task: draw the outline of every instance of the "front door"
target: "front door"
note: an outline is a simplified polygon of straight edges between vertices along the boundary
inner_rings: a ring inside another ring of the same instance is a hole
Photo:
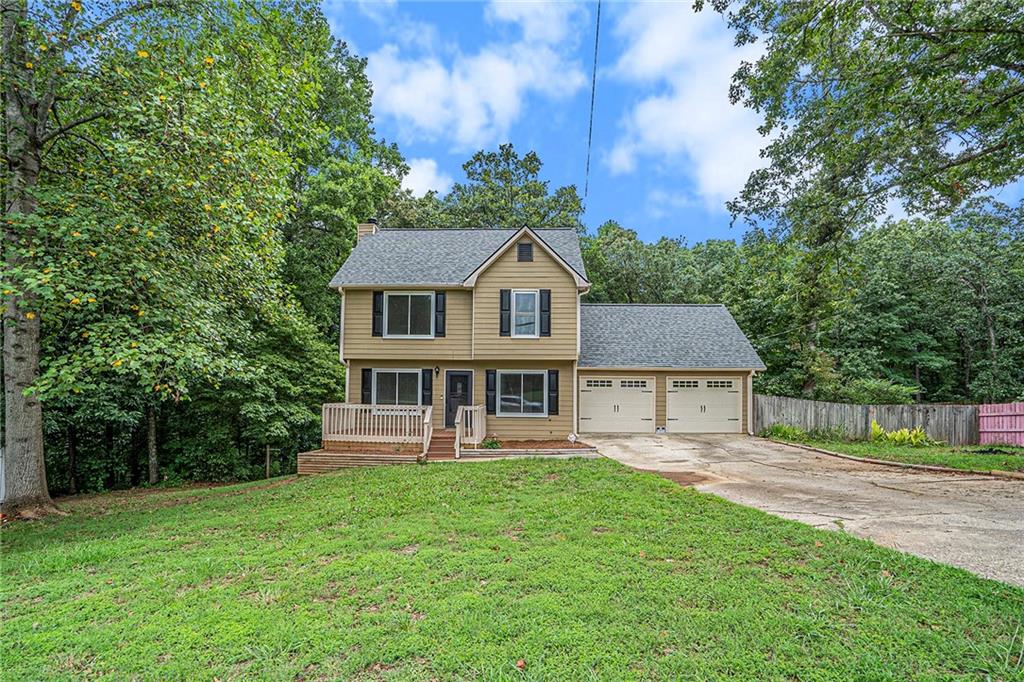
[[[472,405],[472,373],[468,371],[447,371],[446,376],[445,405],[445,428],[454,428],[457,409],[460,405],[465,406]]]

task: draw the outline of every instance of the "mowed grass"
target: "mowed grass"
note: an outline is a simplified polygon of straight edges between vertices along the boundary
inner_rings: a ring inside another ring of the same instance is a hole
[[[859,457],[872,458],[905,463],[935,465],[959,469],[982,471],[1000,470],[1024,472],[1024,448],[1000,445],[968,446],[931,445],[920,447],[900,446],[868,441],[821,440],[808,439],[804,442],[810,446]]]
[[[2,533],[2,679],[60,679],[108,675],[113,679],[659,679],[704,678],[834,680],[864,679],[1023,678],[1024,591],[870,544],[838,532],[820,531],[721,500],[604,459],[453,463],[357,470],[276,483],[136,496],[99,496],[69,505],[71,516],[8,526]]]

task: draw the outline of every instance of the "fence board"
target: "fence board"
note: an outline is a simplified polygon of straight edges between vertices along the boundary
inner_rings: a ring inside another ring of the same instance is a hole
[[[979,406],[979,420],[980,442],[984,444],[1006,444],[1024,446],[1024,402],[1002,404],[984,404]]]
[[[841,430],[847,437],[861,439],[869,438],[871,421],[875,420],[887,430],[921,427],[930,438],[956,445],[975,444],[979,442],[979,406],[948,404],[924,405],[860,405],[807,400],[787,397],[754,394],[754,427],[755,433],[774,424],[785,424],[799,427],[805,430]]]

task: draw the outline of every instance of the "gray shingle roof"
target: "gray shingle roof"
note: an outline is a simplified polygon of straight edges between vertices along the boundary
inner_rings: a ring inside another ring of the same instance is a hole
[[[362,285],[459,285],[481,264],[519,230],[513,229],[482,229],[383,229],[362,239],[329,283],[331,287]],[[534,231],[543,241],[584,278],[585,274],[577,233],[573,228],[558,229],[538,229]]]
[[[639,367],[747,369],[765,369],[764,365],[724,305],[679,305],[583,304],[581,308],[581,340],[580,367]]]

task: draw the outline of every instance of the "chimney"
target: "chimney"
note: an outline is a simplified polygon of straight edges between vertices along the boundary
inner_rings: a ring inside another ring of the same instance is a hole
[[[369,235],[374,234],[378,231],[377,218],[369,218],[367,222],[365,223],[358,224],[357,229],[357,243],[365,237]]]

